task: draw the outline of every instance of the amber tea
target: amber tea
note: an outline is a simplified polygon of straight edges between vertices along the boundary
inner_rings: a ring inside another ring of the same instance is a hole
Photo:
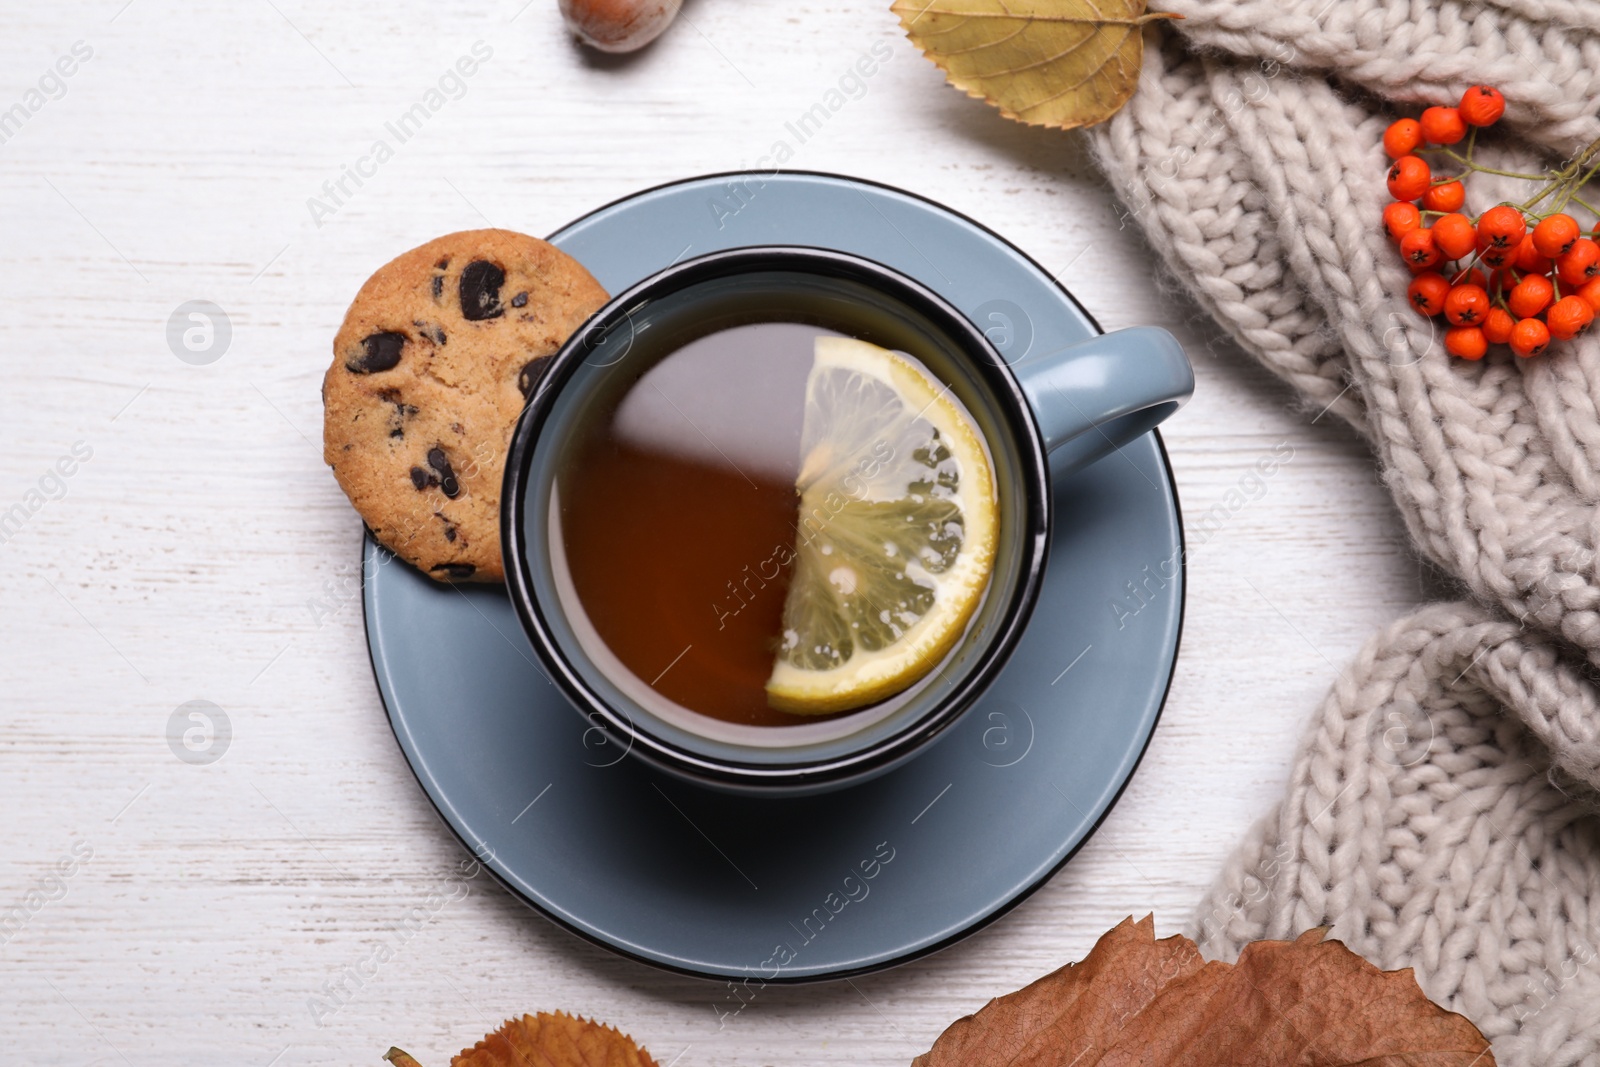
[[[737,311],[696,327],[659,316],[617,345],[606,383],[568,423],[553,496],[551,562],[577,636],[606,677],[661,715],[697,730],[710,718],[739,728],[799,725],[885,703],[923,678],[955,647],[986,587],[996,542],[996,491],[989,452],[966,409],[917,357],[811,322],[760,318]]]
[[[672,703],[725,721],[753,725],[784,725],[815,720],[771,708],[764,690],[781,637],[783,608],[794,563],[798,512],[795,484],[799,472],[806,381],[820,327],[794,322],[762,322],[719,330],[676,349],[635,380],[621,396],[590,414],[559,478],[559,534],[572,587],[597,635],[626,669]]]

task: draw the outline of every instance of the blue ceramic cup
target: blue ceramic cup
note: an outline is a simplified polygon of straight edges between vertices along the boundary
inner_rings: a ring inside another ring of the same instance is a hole
[[[758,796],[808,793],[848,785],[895,768],[950,727],[979,698],[1003,668],[1031,617],[1045,567],[1053,509],[1071,502],[1052,500],[1051,480],[1095,461],[1152,429],[1188,398],[1193,389],[1192,367],[1172,335],[1155,328],[1126,329],[1008,365],[981,330],[937,294],[890,268],[859,257],[823,249],[768,246],[722,251],[668,267],[614,298],[572,337],[548,365],[513,433],[503,489],[502,544],[511,599],[547,673],[590,724],[592,740],[689,781]],[[589,624],[565,571],[558,504],[566,443],[578,440],[600,397],[639,377],[682,342],[721,328],[760,321],[811,321],[892,349],[914,352],[975,418],[995,466],[1000,532],[989,586],[961,641],[933,671],[903,692],[863,711],[795,726],[746,726],[722,722],[661,700],[607,648]]]

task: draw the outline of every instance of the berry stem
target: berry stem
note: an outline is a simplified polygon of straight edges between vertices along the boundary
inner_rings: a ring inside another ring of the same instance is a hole
[[[1533,207],[1557,190],[1560,184],[1559,180],[1552,180],[1532,198],[1519,205],[1519,209],[1525,213],[1531,213]]]
[[[1530,199],[1521,205],[1521,210],[1527,212],[1549,196],[1557,196],[1556,206],[1553,210],[1558,211],[1576,191],[1584,186],[1600,169],[1600,161],[1590,167],[1590,161],[1600,154],[1600,138],[1589,145],[1562,169],[1549,176],[1545,186]],[[1585,167],[1589,167],[1581,179],[1574,180]]]
[[[1536,181],[1545,179],[1548,175],[1542,174],[1529,174],[1504,170],[1485,166],[1467,161],[1470,170],[1515,179]]]
[[[1578,191],[1587,186],[1600,170],[1600,161],[1597,161],[1579,178],[1572,182],[1567,189],[1562,203],[1563,207],[1577,196]],[[1584,153],[1585,157],[1596,153],[1600,148],[1600,142],[1596,142]]]
[[[1510,178],[1532,181],[1542,181],[1548,178],[1549,174],[1533,174],[1503,170],[1482,165],[1448,147],[1440,146],[1432,148],[1419,148],[1417,152],[1440,152],[1455,162],[1467,168],[1467,171],[1453,179],[1443,180],[1457,180],[1469,172],[1475,171]]]

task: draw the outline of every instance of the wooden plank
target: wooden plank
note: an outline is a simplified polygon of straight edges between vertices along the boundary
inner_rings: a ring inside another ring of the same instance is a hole
[[[80,39],[94,53],[0,149],[1,262],[6,508],[79,440],[93,455],[0,551],[6,681],[0,747],[0,911],[22,902],[77,845],[93,854],[0,950],[0,1027],[15,1062],[94,1064],[221,1061],[282,1067],[372,1063],[394,1042],[435,1065],[513,1012],[561,1007],[611,1020],[678,1065],[905,1064],[955,1018],[1083,953],[1117,919],[1154,910],[1162,934],[1180,929],[1234,842],[1275,800],[1301,725],[1360,642],[1427,592],[1365,447],[1328,418],[1314,425],[1176,296],[1086,160],[1081,137],[1018,127],[954,91],[903,39],[885,4],[696,0],[658,45],[634,60],[595,60],[567,41],[550,0],[483,5],[252,0],[219,8],[160,0],[13,5],[1,44],[0,110],[19,100]],[[305,604],[352,577],[360,525],[321,462],[319,382],[332,334],[355,287],[384,259],[440,232],[492,223],[543,233],[611,199],[670,178],[753,164],[878,41],[892,56],[795,156],[790,166],[857,174],[930,195],[1004,233],[1063,279],[1108,328],[1149,322],[1174,329],[1196,355],[1201,390],[1166,434],[1187,512],[1198,516],[1239,486],[1256,459],[1288,441],[1295,456],[1196,553],[1182,659],[1161,730],[1125,798],[1080,857],[1010,917],[938,957],[850,984],[769,990],[719,1030],[725,990],[621,961],[552,927],[483,879],[436,915],[333,1015],[317,1014],[311,999],[390,936],[386,930],[447,879],[461,855],[409,775],[380,712],[355,602],[319,624]],[[426,125],[319,224],[307,205],[480,39],[494,55]],[[208,767],[177,762],[163,738],[173,708],[199,698],[226,708],[235,733],[226,758]],[[191,298],[217,302],[232,320],[231,348],[209,367],[180,363],[165,341],[169,313]]]

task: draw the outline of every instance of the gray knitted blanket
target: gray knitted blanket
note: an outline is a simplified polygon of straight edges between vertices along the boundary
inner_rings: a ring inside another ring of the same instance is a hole
[[[1192,932],[1208,954],[1232,959],[1247,940],[1288,937],[1319,924],[1383,968],[1411,966],[1431,998],[1470,1017],[1491,1040],[1502,1065],[1600,1064],[1600,509],[1600,338],[1592,334],[1525,362],[1500,353],[1474,364],[1446,356],[1433,327],[1406,306],[1408,274],[1379,228],[1387,163],[1379,141],[1396,102],[1453,104],[1475,82],[1502,88],[1509,110],[1478,158],[1536,171],[1600,138],[1600,4],[1589,0],[1172,0],[1185,21],[1151,27],[1139,90],[1124,111],[1092,134],[1095,150],[1125,208],[1174,275],[1244,350],[1295,387],[1309,414],[1337,413],[1368,440],[1419,551],[1461,581],[1463,602],[1428,606],[1372,638],[1309,724],[1283,800],[1239,848],[1198,912]],[[1472,175],[1468,208],[1476,211],[1522,187]]]

